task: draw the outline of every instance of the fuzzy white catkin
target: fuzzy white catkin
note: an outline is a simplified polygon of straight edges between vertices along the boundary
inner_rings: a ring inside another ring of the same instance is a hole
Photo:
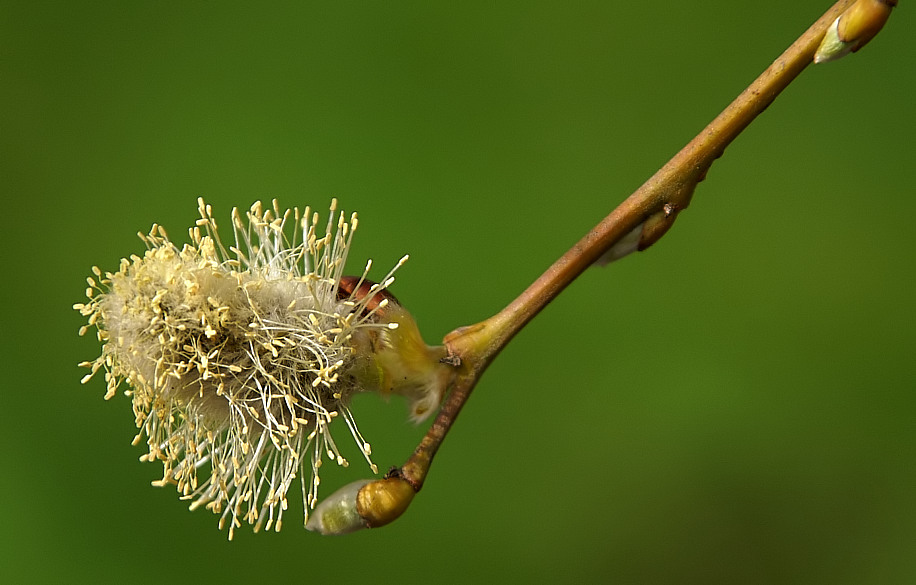
[[[367,309],[368,299],[338,298],[338,286],[357,221],[355,214],[346,222],[333,201],[327,227],[320,231],[317,215],[255,204],[244,216],[233,210],[234,244],[227,248],[221,241],[209,206],[199,201],[201,218],[191,232],[191,243],[178,248],[158,225],[141,237],[149,247],[144,255],[122,260],[118,271],[89,278],[88,302],[74,305],[89,321],[80,333],[95,325],[103,350],[96,360],[81,364],[93,370],[84,380],[104,369],[109,399],[124,384],[131,398],[140,442],[145,436],[148,452],[142,459],[163,463],[162,484],[175,484],[182,498],[220,514],[220,526],[229,525],[229,537],[244,522],[259,528],[280,530],[292,480],[301,475],[306,517],[318,500],[319,469],[325,456],[341,465],[347,465],[329,430],[334,420],[341,417],[374,473],[369,444],[360,434],[347,404],[356,391],[379,389],[373,355],[361,355],[357,348],[386,346],[386,335],[395,328]],[[391,271],[383,282],[391,283]]]

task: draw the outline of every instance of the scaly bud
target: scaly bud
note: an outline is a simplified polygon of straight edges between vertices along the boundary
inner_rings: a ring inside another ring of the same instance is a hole
[[[323,499],[311,513],[305,526],[307,530],[327,535],[329,534],[340,535],[367,528],[366,521],[360,517],[357,507],[357,497],[360,490],[373,480],[360,480],[351,483],[339,489],[331,495]]]
[[[832,61],[840,58],[851,52],[856,52],[866,44],[879,32],[886,22],[893,7],[897,5],[897,0],[859,0],[835,20],[828,30],[815,55],[814,60],[816,64]]]
[[[604,266],[624,257],[639,250],[639,246],[643,231],[644,223],[641,223],[619,240],[598,259],[594,264],[598,266]]]
[[[411,502],[416,492],[412,485],[398,475],[390,475],[384,479],[371,482],[360,489],[357,495],[357,509],[359,514],[366,522],[368,527],[373,528],[383,526],[395,520],[402,515]]]
[[[345,534],[366,528],[374,528],[386,525],[401,516],[411,502],[416,492],[406,480],[395,473],[381,480],[362,480],[346,485],[322,501],[311,514],[306,526],[308,530],[327,535],[336,535]]]

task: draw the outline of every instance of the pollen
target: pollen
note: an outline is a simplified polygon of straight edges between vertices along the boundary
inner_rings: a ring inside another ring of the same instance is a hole
[[[348,405],[353,394],[367,389],[358,382],[366,360],[352,340],[390,327],[367,312],[364,303],[338,299],[338,288],[357,223],[355,214],[346,219],[333,200],[327,224],[319,225],[319,214],[255,202],[245,213],[233,208],[229,246],[222,240],[210,206],[199,199],[200,218],[189,231],[190,242],[178,247],[156,223],[141,239],[147,248],[143,256],[133,255],[121,260],[117,272],[109,273],[92,266],[85,301],[72,307],[87,319],[79,334],[96,327],[102,346],[99,358],[79,364],[90,369],[83,382],[104,370],[107,399],[122,389],[131,400],[138,431],[135,441],[147,443],[142,460],[161,462],[164,474],[154,485],[173,485],[193,510],[202,506],[220,515],[220,526],[228,526],[229,538],[245,522],[258,529],[280,529],[292,481],[300,476],[306,517],[318,501],[319,473],[325,455],[343,467],[347,465],[330,431],[341,418],[373,473],[377,473],[368,442],[361,435]],[[388,274],[381,287],[388,286],[405,258]]]

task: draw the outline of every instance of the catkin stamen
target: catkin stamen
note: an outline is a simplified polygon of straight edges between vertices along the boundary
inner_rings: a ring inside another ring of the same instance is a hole
[[[337,290],[357,223],[355,213],[346,221],[334,200],[323,233],[319,233],[317,213],[281,209],[275,200],[267,208],[258,201],[244,214],[232,209],[232,244],[223,244],[210,205],[198,200],[200,218],[189,231],[191,243],[179,248],[156,223],[141,238],[147,249],[144,255],[122,260],[116,273],[105,273],[93,266],[84,302],[73,307],[88,319],[80,334],[94,326],[103,345],[100,357],[80,364],[90,369],[83,382],[104,370],[107,400],[122,386],[131,398],[138,432],[135,442],[146,441],[145,461],[161,461],[164,473],[156,485],[173,484],[192,509],[205,507],[220,516],[220,526],[228,526],[229,537],[245,522],[257,529],[280,530],[292,480],[299,474],[307,516],[318,500],[319,471],[324,454],[343,467],[348,464],[330,432],[334,419],[342,418],[373,473],[377,473],[368,442],[363,438],[347,405],[358,388],[349,370],[358,365],[352,340],[359,332],[384,329],[363,303],[337,299]],[[379,289],[389,286],[404,258],[386,277]]]

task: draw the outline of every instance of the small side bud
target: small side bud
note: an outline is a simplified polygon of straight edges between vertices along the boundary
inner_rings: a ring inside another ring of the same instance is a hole
[[[358,493],[363,487],[372,482],[372,480],[360,480],[344,486],[328,497],[324,498],[312,512],[305,525],[305,529],[325,535],[332,534],[345,534],[369,527],[366,522],[360,515],[357,506]]]
[[[362,488],[357,495],[357,510],[369,528],[376,528],[387,524],[399,518],[410,504],[416,492],[412,486],[403,478],[396,475],[369,483]]]
[[[367,528],[374,528],[386,525],[400,517],[410,504],[416,492],[408,482],[399,476],[394,475],[380,480],[362,480],[351,483],[341,488],[321,502],[311,514],[305,526],[308,530],[325,535],[341,535]]]
[[[840,58],[852,52],[856,52],[868,43],[881,29],[889,18],[892,8],[897,5],[897,0],[859,0],[835,20],[828,30],[815,55],[814,60],[816,64],[832,61]]]
[[[644,223],[641,223],[633,229],[616,243],[594,263],[598,266],[604,266],[639,250],[639,245],[642,235]]]

